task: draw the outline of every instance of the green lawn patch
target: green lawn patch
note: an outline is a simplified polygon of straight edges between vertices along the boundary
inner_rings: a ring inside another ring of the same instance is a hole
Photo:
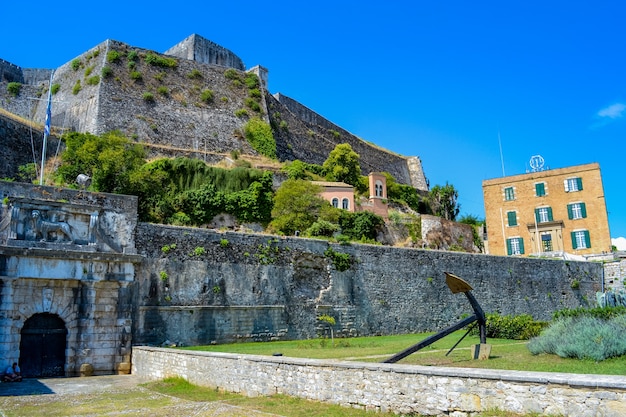
[[[470,346],[479,343],[479,338],[469,335],[446,357],[447,352],[463,335],[465,331],[457,331],[446,337],[400,361],[399,363],[432,366],[441,366],[547,372],[618,375],[626,375],[626,357],[611,358],[600,362],[559,357],[551,354],[532,355],[528,349],[525,341],[502,339],[488,339],[487,343],[492,345],[491,357],[487,361],[470,360]],[[419,334],[335,339],[333,344],[330,339],[317,339],[256,343],[241,343],[188,347],[180,349],[262,355],[273,355],[278,353],[290,357],[345,360],[371,362],[381,362],[395,354],[419,342],[433,333]]]

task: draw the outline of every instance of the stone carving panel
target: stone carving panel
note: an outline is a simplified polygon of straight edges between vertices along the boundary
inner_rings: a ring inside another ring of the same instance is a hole
[[[115,229],[119,226],[129,226],[118,219],[112,221],[116,216],[111,213],[103,213],[91,207],[67,204],[63,205],[48,205],[14,199],[11,205],[3,207],[3,214],[0,220],[0,243],[8,246],[29,247],[60,247],[64,246],[68,249],[91,252],[96,251],[120,253],[124,252],[126,247],[133,244],[132,240],[125,233],[117,234]]]

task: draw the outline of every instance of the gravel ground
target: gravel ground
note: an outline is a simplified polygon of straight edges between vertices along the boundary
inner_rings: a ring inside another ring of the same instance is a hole
[[[266,417],[275,415],[238,407],[218,402],[193,402],[163,395],[139,386],[144,381],[132,375],[111,375],[77,378],[27,379],[18,383],[0,383],[0,417],[11,416],[88,416],[191,416],[198,417],[221,416],[237,417],[251,416]],[[60,414],[51,411],[52,404],[61,409]],[[133,401],[133,398],[141,399],[141,404],[137,401]]]

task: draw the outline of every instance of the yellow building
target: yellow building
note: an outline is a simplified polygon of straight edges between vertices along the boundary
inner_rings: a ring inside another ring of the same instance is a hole
[[[593,163],[558,169],[552,169],[493,179],[483,181],[483,189],[489,253],[493,255],[545,255],[557,253],[565,253],[579,255],[599,254],[611,251],[611,243],[606,205],[599,164]]]

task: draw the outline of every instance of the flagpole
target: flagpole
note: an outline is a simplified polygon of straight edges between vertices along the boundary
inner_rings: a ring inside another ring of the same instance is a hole
[[[42,149],[42,153],[40,173],[40,179],[39,184],[43,186],[44,180],[44,172],[45,160],[47,149],[47,139],[50,132],[51,120],[51,93],[54,70],[52,70],[50,77],[46,115],[44,126],[44,132]]]

